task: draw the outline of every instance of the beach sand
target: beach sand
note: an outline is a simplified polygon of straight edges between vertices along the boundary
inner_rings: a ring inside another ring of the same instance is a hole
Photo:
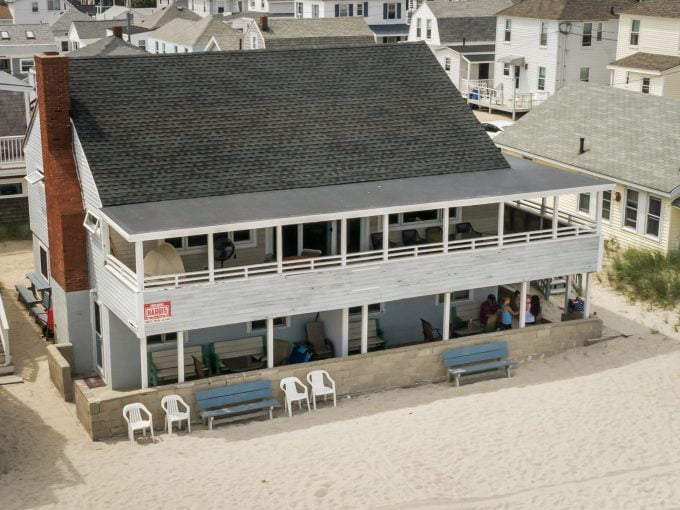
[[[102,509],[117,508],[286,508],[549,509],[587,509],[680,508],[680,339],[660,312],[647,312],[596,285],[597,311],[611,329],[628,335],[520,366],[512,379],[498,378],[456,388],[443,383],[340,399],[337,409],[327,404],[314,413],[296,411],[294,417],[223,425],[210,432],[197,423],[192,434],[157,434],[156,443],[131,443],[124,437],[104,442],[92,442],[77,422],[74,405],[61,402],[49,380],[44,344],[14,296],[9,280],[20,281],[31,258],[17,251],[1,256],[3,297],[11,322],[17,374],[25,378],[25,383],[0,386],[0,508],[4,510],[34,508]]]

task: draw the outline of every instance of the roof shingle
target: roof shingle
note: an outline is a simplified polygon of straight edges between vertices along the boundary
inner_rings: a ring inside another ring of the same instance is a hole
[[[613,62],[609,65],[627,68],[657,71],[665,71],[675,67],[680,66],[680,56],[667,55],[646,53],[642,52],[638,52]]]
[[[524,0],[519,3],[502,11],[497,15],[517,17],[558,20],[563,21],[600,20],[616,19],[621,10],[628,7],[636,2],[636,0]]]
[[[621,11],[626,14],[639,15],[643,15],[661,17],[676,18],[680,17],[680,1],[676,0],[644,0],[633,5]]]

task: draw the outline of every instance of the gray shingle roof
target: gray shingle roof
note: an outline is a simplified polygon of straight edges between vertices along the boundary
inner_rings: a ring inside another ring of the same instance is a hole
[[[498,12],[498,15],[531,18],[574,21],[583,20],[605,20],[617,18],[619,12],[635,3],[638,0],[524,0],[519,3],[502,11]]]
[[[374,43],[374,35],[362,17],[342,17],[340,18],[325,18],[305,19],[285,18],[268,20],[269,29],[261,32],[265,40],[265,46],[269,49],[311,48],[366,45]]]
[[[94,21],[94,19],[73,7],[68,7],[61,15],[50,23],[51,29],[55,35],[66,35],[73,21]]]
[[[149,37],[189,47],[205,47],[214,35],[219,41],[221,50],[238,49],[241,34],[226,23],[218,19],[209,16],[195,21],[180,18],[176,18],[147,35]],[[225,44],[228,37],[233,40],[232,44]]]
[[[495,13],[512,5],[514,0],[469,0],[463,1],[435,0],[427,2],[428,7],[436,17],[439,33],[439,37],[442,44],[466,41],[495,41],[496,29],[496,22]]]
[[[644,15],[662,17],[676,18],[680,17],[680,1],[676,0],[645,0],[628,7],[621,12],[634,15]]]
[[[437,18],[449,18],[453,17],[460,18],[485,17],[493,16],[499,11],[513,5],[517,0],[433,0],[426,3],[429,8]]]
[[[463,54],[486,53],[495,53],[495,44],[487,44],[465,45],[465,46],[458,44],[459,45],[453,44],[455,45],[446,45],[451,49],[458,52]]]
[[[76,58],[98,56],[102,56],[119,55],[117,56],[148,54],[145,50],[128,43],[117,37],[113,36],[109,36],[101,39],[93,43],[79,49],[73,52],[69,53],[69,58]]]
[[[582,83],[568,85],[495,138],[497,144],[520,150],[610,177],[634,183],[664,192],[670,192],[680,184],[680,101],[673,99],[599,85]],[[579,139],[582,135],[586,140],[586,152],[578,155]]]
[[[73,120],[105,206],[350,183],[508,168],[505,162],[425,43],[307,50],[257,51],[130,57],[81,58],[69,60]],[[413,100],[413,90],[419,90],[417,102]]]
[[[8,46],[20,44],[25,45],[30,45],[55,44],[54,36],[49,25],[45,24],[8,24],[6,25],[0,25],[0,30],[9,34],[9,39],[0,38],[0,46]],[[33,32],[34,38],[28,39],[27,32]]]
[[[122,27],[127,25],[127,20],[110,20],[108,21],[75,21],[71,24],[75,29],[80,39],[97,39],[107,37],[106,30],[118,26]]]
[[[680,66],[680,56],[664,55],[638,52],[613,62],[609,65],[628,68],[645,70],[660,71],[664,71],[675,67]]]
[[[154,30],[166,24],[176,18],[185,19],[193,21],[197,21],[201,19],[199,15],[188,9],[185,2],[174,2],[169,5],[160,9],[149,16],[146,16],[136,24],[150,30]]]

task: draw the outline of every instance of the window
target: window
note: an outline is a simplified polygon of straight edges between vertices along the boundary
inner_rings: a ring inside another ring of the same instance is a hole
[[[460,290],[451,292],[451,304],[456,304],[469,303],[473,298],[473,290]],[[437,305],[443,304],[445,299],[444,294],[440,294],[436,296],[435,302]]]
[[[95,339],[95,346],[96,364],[99,369],[103,371],[103,341],[101,323],[101,309],[98,303],[94,302],[93,305],[94,327]]]
[[[658,238],[659,234],[661,215],[661,210],[662,202],[660,198],[649,196],[646,227],[646,234]]]
[[[587,47],[591,46],[592,42],[592,23],[584,23],[583,26],[582,42],[582,46]]]
[[[56,11],[60,10],[60,0],[47,0],[47,9],[50,11]]]
[[[194,236],[188,236],[186,243],[187,248],[207,246],[208,242],[207,235],[196,235]]]
[[[241,231],[236,231],[231,233],[231,237],[234,243],[237,244],[251,243],[255,242],[254,235],[254,231],[248,230],[243,230]]]
[[[206,1],[204,0],[203,5],[203,11],[204,13],[208,10],[207,9]]]
[[[368,314],[375,314],[384,312],[384,303],[375,303],[368,305]],[[361,316],[362,312],[362,306],[349,307],[349,316]]]
[[[548,42],[548,27],[547,23],[543,22],[541,22],[540,41],[540,46],[542,47],[546,47]]]
[[[651,78],[643,78],[642,81],[641,91],[644,93],[649,94],[650,90]]]
[[[39,9],[38,2],[32,2],[32,12],[35,13],[39,12]]]
[[[249,322],[247,325],[247,332],[250,333],[254,331],[266,331],[267,325],[267,320],[265,319]],[[273,319],[274,328],[285,328],[290,326],[290,317],[278,317]]]
[[[89,211],[87,211],[85,217],[83,224],[86,230],[87,230],[95,236],[99,236],[101,231],[100,226],[100,219],[101,218]]]
[[[61,51],[64,52],[68,52],[69,47],[68,46],[68,41],[61,41]]]
[[[596,36],[596,40],[599,42],[603,40],[603,23],[601,22],[600,21],[597,25]]]
[[[362,3],[358,3],[357,5],[356,3],[356,15],[359,16],[363,16],[364,14],[363,9],[363,5]]]
[[[427,19],[426,22],[426,39],[431,39],[432,33],[432,21],[431,19]]]
[[[421,18],[416,18],[416,38],[421,38]]]
[[[585,67],[580,69],[580,81],[584,82],[588,82],[589,80],[589,68]]]
[[[538,70],[538,82],[537,87],[539,91],[544,91],[545,89],[546,75],[546,68],[544,67],[539,67]]]
[[[39,247],[39,252],[38,257],[39,255],[40,272],[42,276],[49,280],[49,264],[47,251],[41,244]]]
[[[628,189],[626,193],[625,209],[624,216],[624,226],[635,230],[637,226],[637,217],[638,209],[639,193],[636,191]]]
[[[166,45],[163,41],[162,46],[162,53],[165,54],[166,52]]]
[[[511,42],[512,21],[511,19],[506,19],[505,24],[504,42]]]
[[[439,218],[439,212],[438,208],[433,210],[417,211],[402,213],[402,224],[411,223],[422,222],[437,221]]]
[[[0,181],[0,199],[13,198],[25,196],[23,185],[22,181],[17,180],[15,181]]]
[[[265,4],[264,0],[261,0],[261,8],[263,9],[265,8]]]
[[[609,222],[611,219],[611,207],[612,191],[604,191],[602,199],[602,220]]]
[[[640,21],[641,20],[632,20],[631,27],[630,42],[630,46],[638,46],[639,44]]]
[[[35,39],[35,35],[33,31],[26,31],[25,34],[27,39]]]
[[[158,53],[159,53],[159,42],[157,41],[155,41],[155,52]]]
[[[446,71],[450,71],[451,69],[451,58],[447,58],[449,57],[445,58],[445,62],[444,67]]]
[[[630,81],[630,72],[626,72],[625,79],[625,84],[628,85],[629,85]]]
[[[8,58],[0,58],[0,71],[7,72],[5,73],[11,74],[11,60]]]
[[[35,169],[37,170],[33,172],[26,176],[26,181],[30,184],[35,184],[43,180],[44,179],[44,175],[41,169]]]
[[[503,66],[503,75],[506,76],[510,77],[510,64],[505,63]]]
[[[0,31],[0,38],[4,40],[9,40],[10,38],[9,32],[5,31]]]
[[[142,49],[146,50],[146,41],[144,39],[140,39],[138,42],[138,46]]]
[[[336,7],[336,17],[344,17],[348,16],[348,5],[346,4],[337,4]]]
[[[580,193],[578,197],[578,209],[580,213],[590,214],[591,206],[591,193]]]
[[[23,73],[28,73],[34,66],[34,61],[31,57],[30,59],[20,59],[21,71]]]
[[[258,40],[256,36],[252,36],[251,43],[251,45],[252,49],[258,49]]]
[[[71,44],[71,51],[76,51],[78,48],[79,50],[79,42],[77,41],[72,41]]]
[[[176,342],[177,338],[177,332],[173,332],[171,333],[152,335],[147,337],[147,344],[155,344],[171,342]],[[188,343],[188,335],[185,335],[184,339],[184,343]]]
[[[401,3],[383,3],[383,19],[401,19]]]
[[[303,3],[301,2],[296,2],[296,11],[298,19],[303,17]]]
[[[319,18],[319,5],[314,4],[313,6],[312,4],[312,18]]]
[[[179,52],[178,50],[178,46],[176,45],[174,45],[174,53],[178,53]]]

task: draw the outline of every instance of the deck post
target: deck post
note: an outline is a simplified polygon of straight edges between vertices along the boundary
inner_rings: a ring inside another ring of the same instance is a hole
[[[540,218],[540,230],[543,230],[544,218],[546,211],[546,197],[542,197],[541,199]]]
[[[183,383],[185,380],[184,353],[184,331],[179,331],[176,333],[177,337],[177,351],[178,383]],[[204,374],[197,374],[198,377],[200,377]]]
[[[215,263],[214,248],[214,235],[212,232],[207,234],[207,240],[208,261],[209,281],[214,283],[215,277],[215,266],[214,261]]]
[[[340,221],[340,245],[341,265],[346,267],[347,261],[347,219],[343,217]]]
[[[442,233],[443,253],[448,253],[449,249],[449,226],[450,228],[449,221],[450,221],[449,214],[449,207],[444,207],[442,214]]]
[[[498,242],[498,246],[501,247],[503,246],[504,229],[505,203],[503,202],[499,202],[498,207],[497,230]]]
[[[570,298],[570,294],[572,282],[572,275],[570,274],[566,276],[565,288],[564,309],[564,313],[568,313],[568,307]]]
[[[347,357],[349,348],[348,344],[349,338],[349,308],[343,308],[341,311],[341,353],[342,357]]]
[[[528,289],[528,281],[522,281],[521,284],[520,298],[519,315],[519,328],[525,328],[526,324],[526,300]]]
[[[382,218],[383,242],[383,247],[382,245],[383,253],[383,260],[387,261],[389,256],[389,214],[384,214]]]
[[[102,245],[103,257],[105,260],[107,256],[111,254],[110,239],[109,225],[106,221],[102,219],[101,222],[101,229]]]
[[[584,318],[590,318],[591,314],[591,307],[592,285],[592,272],[586,273],[585,290],[585,299],[583,315]]]
[[[450,337],[450,323],[451,301],[451,293],[447,291],[444,295],[443,312],[442,337],[443,340],[448,340]]]
[[[135,241],[135,268],[137,280],[137,287],[139,291],[144,291],[144,264],[143,241]]]
[[[283,259],[283,251],[282,230],[282,226],[277,224],[275,233],[276,237],[276,251],[277,271],[280,275],[283,271],[283,267],[282,265]]]
[[[600,235],[602,231],[602,222],[603,200],[603,192],[599,190],[596,194],[596,219],[595,217],[596,225],[596,230],[598,235]]]
[[[364,354],[368,352],[368,305],[362,305],[361,312],[361,353]]]
[[[145,336],[144,336],[139,339],[140,341],[140,350],[141,384],[141,388],[144,389],[148,388],[148,375],[147,344],[147,340]]]
[[[552,228],[552,238],[557,240],[557,235],[559,224],[559,196],[555,195],[553,201],[553,205]]]
[[[267,363],[267,368],[274,368],[274,319],[269,317],[266,321],[266,341],[267,349],[266,353]]]

